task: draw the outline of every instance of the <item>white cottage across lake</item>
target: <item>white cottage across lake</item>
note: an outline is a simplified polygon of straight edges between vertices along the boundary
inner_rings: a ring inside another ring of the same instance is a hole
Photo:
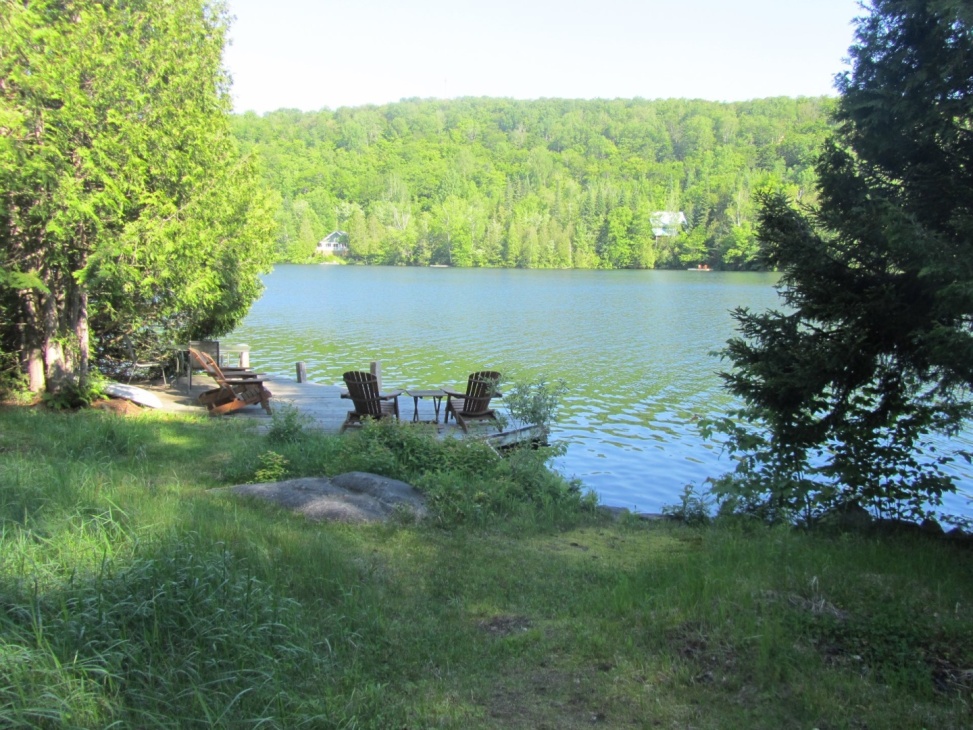
[[[348,234],[343,231],[334,231],[318,243],[316,250],[318,253],[336,255],[344,255],[348,253]]]

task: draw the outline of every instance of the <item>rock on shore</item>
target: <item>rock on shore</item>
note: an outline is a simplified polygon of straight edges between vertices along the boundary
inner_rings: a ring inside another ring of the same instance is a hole
[[[350,472],[332,478],[322,477],[299,478],[280,482],[236,485],[219,490],[272,502],[284,508],[303,515],[314,521],[331,521],[359,523],[384,521],[397,514],[405,513],[417,520],[428,514],[422,494],[405,482],[365,472]]]

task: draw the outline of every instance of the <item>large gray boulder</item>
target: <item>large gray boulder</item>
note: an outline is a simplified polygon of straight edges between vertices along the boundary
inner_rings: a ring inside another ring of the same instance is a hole
[[[405,482],[363,472],[351,472],[331,478],[313,477],[294,479],[281,482],[235,485],[224,490],[235,494],[266,500],[316,521],[333,521],[357,523],[384,521],[394,515],[404,513],[418,519],[425,517],[427,512],[422,494]]]

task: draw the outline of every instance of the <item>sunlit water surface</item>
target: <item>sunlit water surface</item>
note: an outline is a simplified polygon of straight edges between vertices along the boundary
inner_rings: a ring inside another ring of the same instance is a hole
[[[742,306],[757,310],[779,306],[774,274],[673,271],[548,271],[281,265],[265,278],[266,290],[239,328],[223,341],[249,343],[253,365],[264,372],[294,378],[296,361],[305,361],[310,381],[338,385],[345,370],[367,368],[371,360],[382,360],[383,382],[390,388],[461,386],[470,371],[485,369],[501,370],[507,382],[563,379],[569,386],[553,437],[567,444],[567,452],[555,465],[566,476],[578,478],[606,504],[653,512],[676,502],[686,484],[702,486],[706,478],[730,471],[732,465],[716,444],[703,440],[696,427],[699,417],[720,412],[733,402],[721,387],[719,359],[713,355],[734,332],[730,310]],[[956,497],[947,506],[955,512],[966,511],[965,501]],[[964,473],[960,486],[966,491],[973,480]]]

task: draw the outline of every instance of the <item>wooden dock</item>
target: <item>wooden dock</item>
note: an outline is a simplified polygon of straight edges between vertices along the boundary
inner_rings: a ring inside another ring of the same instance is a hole
[[[350,400],[341,398],[342,388],[336,385],[323,385],[274,376],[267,379],[266,386],[272,393],[271,408],[290,404],[312,421],[315,428],[327,433],[338,433],[351,407]],[[434,426],[439,436],[474,437],[485,438],[499,448],[543,439],[544,435],[540,428],[510,421],[502,432],[490,423],[474,424],[467,435],[451,420],[448,425],[443,423],[445,412],[445,398],[441,405],[438,423],[434,423],[435,414],[432,398],[421,398],[418,402],[419,421],[428,426]],[[213,387],[208,378],[194,376],[190,392],[187,378],[179,378],[165,387],[157,386],[150,389],[162,399],[166,411],[205,414],[207,410],[196,401],[198,394]],[[258,404],[219,417],[233,419],[253,419],[260,430],[269,429],[272,419]],[[412,422],[416,406],[414,398],[404,393],[398,397],[400,418],[404,422]],[[502,404],[498,410],[503,413]]]

